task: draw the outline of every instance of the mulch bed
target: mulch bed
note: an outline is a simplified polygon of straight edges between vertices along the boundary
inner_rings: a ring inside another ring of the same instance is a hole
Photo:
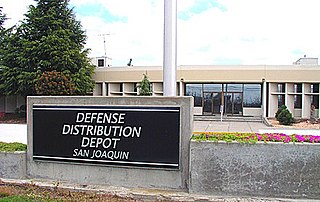
[[[319,122],[312,123],[310,120],[296,120],[292,125],[288,126],[279,124],[279,122],[274,118],[269,118],[268,120],[274,128],[275,127],[283,128],[298,129],[315,129],[319,130],[320,129],[320,125]]]
[[[126,201],[124,202],[139,201],[129,197],[122,197],[111,194],[101,193],[96,192],[92,191],[80,191],[72,189],[64,189],[57,186],[49,187],[41,187],[36,185],[25,183],[26,184],[12,183],[5,183],[0,180],[0,199],[11,196],[20,196],[27,197],[35,201],[49,201],[53,200],[62,201],[99,201],[103,202],[107,201],[109,202],[113,202]]]

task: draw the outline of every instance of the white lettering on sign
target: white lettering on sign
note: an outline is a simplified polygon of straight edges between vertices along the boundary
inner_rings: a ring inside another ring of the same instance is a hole
[[[100,138],[93,138],[83,137],[81,143],[81,147],[98,148],[100,146],[101,146],[106,149],[110,148],[111,146],[114,150],[117,146],[117,142],[120,141],[120,138],[104,138],[106,139]]]
[[[126,113],[77,113],[76,122],[79,123],[99,123],[99,124],[103,123],[116,124],[124,124],[125,114]]]
[[[127,138],[130,137],[134,138],[135,137],[139,138],[141,135],[142,126],[109,126],[103,125],[105,126],[99,125],[74,125],[64,124],[62,128],[62,135],[71,135],[92,136],[103,136],[110,137],[108,136],[115,137],[122,137],[122,136]]]
[[[122,138],[141,138],[142,127],[138,126],[126,125],[125,123],[126,113],[112,112],[103,113],[97,112],[77,112],[75,119],[75,124],[64,123],[62,127],[61,134],[65,136],[67,135],[76,136],[82,136],[79,148],[74,148],[72,155],[74,157],[102,159],[114,160],[125,159],[129,159],[130,151],[118,151],[117,148],[121,142]]]

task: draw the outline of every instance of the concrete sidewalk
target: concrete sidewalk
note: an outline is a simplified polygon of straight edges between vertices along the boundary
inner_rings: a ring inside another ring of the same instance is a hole
[[[0,142],[8,142],[6,143],[17,142],[27,144],[27,125],[25,124],[0,124]]]
[[[222,121],[224,122],[218,121],[194,121],[194,132],[244,132],[258,132],[260,128],[261,129],[265,129],[272,128],[267,126],[264,123],[260,122],[240,122]]]

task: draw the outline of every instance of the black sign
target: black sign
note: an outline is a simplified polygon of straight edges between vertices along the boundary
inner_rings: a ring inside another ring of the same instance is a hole
[[[42,105],[33,105],[33,160],[44,160],[96,164],[146,167],[179,169],[180,122],[180,107],[154,107],[112,106],[64,106]]]

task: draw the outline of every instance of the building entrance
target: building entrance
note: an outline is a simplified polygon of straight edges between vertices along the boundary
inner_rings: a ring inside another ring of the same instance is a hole
[[[186,84],[185,88],[186,92],[185,95],[192,96],[194,97],[194,106],[197,111],[197,115],[209,115],[220,114],[220,107],[223,106],[223,110],[224,114],[233,115],[244,115],[243,110],[249,108],[248,111],[254,108],[253,112],[257,112],[257,108],[261,108],[262,106],[261,100],[262,96],[262,85],[259,83],[244,83],[246,84],[238,83],[211,83],[195,84],[189,83],[191,84]]]
[[[220,112],[220,107],[222,99],[222,93],[210,92],[205,92],[203,95],[203,114],[206,115],[219,114]]]
[[[203,115],[207,115],[220,114],[220,108],[223,102],[224,104],[223,108],[224,114],[238,115],[242,115],[243,105],[243,93],[235,92],[228,93],[218,92],[204,92],[203,95]]]
[[[242,115],[243,105],[243,93],[226,93],[225,100],[225,112],[228,114],[236,115],[237,114]]]

